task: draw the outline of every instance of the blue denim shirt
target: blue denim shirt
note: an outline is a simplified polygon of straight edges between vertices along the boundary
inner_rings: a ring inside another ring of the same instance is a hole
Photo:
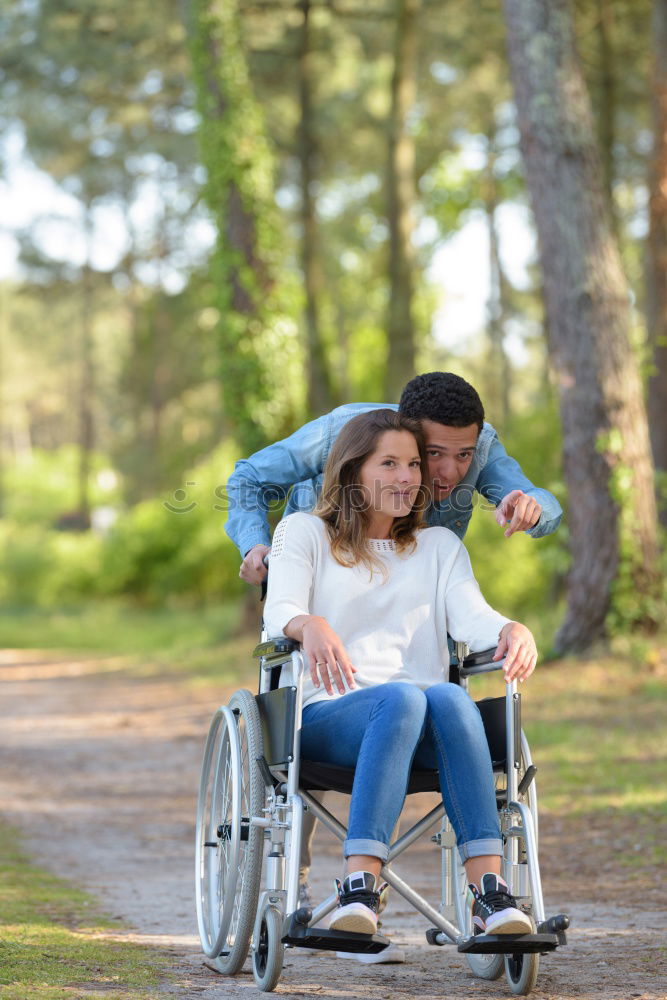
[[[238,462],[227,484],[229,510],[226,531],[243,556],[256,544],[271,545],[267,510],[288,498],[285,514],[297,511],[310,511],[314,506],[322,484],[324,467],[333,443],[344,424],[357,414],[383,407],[398,409],[397,404],[355,403],[342,405],[329,413],[306,424],[290,436],[257,452],[249,458]],[[535,498],[543,509],[539,521],[527,533],[536,538],[555,531],[562,517],[562,510],[556,498],[548,491],[537,487],[526,477],[518,463],[507,454],[493,427],[485,422],[479,436],[473,460],[465,477],[444,501],[432,504],[427,513],[428,525],[448,527],[460,538],[464,536],[472,514],[475,491],[481,496],[488,509],[492,509],[512,490],[519,489]]]

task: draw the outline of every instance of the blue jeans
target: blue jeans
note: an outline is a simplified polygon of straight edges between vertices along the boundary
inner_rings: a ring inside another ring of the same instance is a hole
[[[456,834],[461,861],[480,855],[502,855],[502,846],[496,804],[492,765],[482,721],[476,705],[465,691],[454,683],[439,683],[424,691],[409,683],[393,682],[358,690],[335,699],[316,702],[303,708],[301,752],[304,759],[356,769],[350,807],[348,835],[344,845],[344,855],[365,854],[387,860],[391,834],[402,810],[412,764],[421,769],[438,770],[444,805]]]

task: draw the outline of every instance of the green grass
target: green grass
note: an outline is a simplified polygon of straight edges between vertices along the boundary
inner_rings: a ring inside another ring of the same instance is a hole
[[[97,653],[108,655],[171,653],[178,655],[189,649],[209,648],[226,640],[234,629],[239,617],[239,604],[235,602],[199,609],[168,608],[145,610],[120,602],[95,602],[68,609],[48,610],[26,609],[3,609],[0,613],[0,647],[42,649]]]
[[[643,645],[640,657],[636,649],[616,648],[609,654],[587,659],[568,659],[540,665],[529,681],[521,686],[524,725],[539,772],[538,781],[541,812],[562,816],[565,821],[586,817],[626,831],[619,842],[617,860],[625,866],[667,863],[667,788],[664,781],[667,759],[667,728],[664,723],[667,700],[667,647],[659,642]],[[502,693],[501,678],[486,678],[470,684],[473,697]]]
[[[138,1000],[155,995],[155,990],[168,976],[168,958],[141,945],[112,939],[123,929],[118,922],[105,918],[98,913],[92,900],[84,893],[30,863],[18,847],[18,835],[12,830],[0,824],[0,994],[4,1000],[84,1000],[103,996],[111,1000]]]
[[[589,658],[542,662],[529,682],[521,687],[524,703],[524,724],[538,765],[541,808],[554,814],[622,818],[635,823],[656,862],[667,859],[667,792],[664,777],[667,754],[667,729],[663,722],[667,705],[667,647],[663,640],[617,639],[610,651]],[[232,686],[253,686],[255,667],[250,655],[257,633],[237,634],[242,611],[238,602],[196,611],[184,609],[149,611],[109,603],[92,604],[78,611],[5,613],[0,616],[0,645],[77,652],[114,657],[111,667],[143,675],[161,673],[187,678],[189,683],[214,683]],[[471,682],[473,697],[503,693],[502,681],[496,676]],[[623,862],[633,863],[630,853]]]
[[[0,612],[0,648],[44,650],[60,657],[70,655],[104,659],[110,669],[132,671],[137,677],[158,673],[185,675],[194,683],[230,683],[253,670],[250,654],[257,634],[237,635],[242,612],[239,602],[195,610],[181,609],[144,610],[116,602],[90,604],[75,609],[42,611],[26,610]]]

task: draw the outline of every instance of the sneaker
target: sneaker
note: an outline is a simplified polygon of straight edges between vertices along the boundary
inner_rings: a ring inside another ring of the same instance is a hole
[[[472,914],[475,933],[503,934],[519,934],[532,933],[533,927],[530,917],[517,907],[516,900],[510,893],[506,883],[499,875],[487,873],[482,876],[480,888],[473,884],[468,884],[468,900],[472,905]]]
[[[336,885],[339,898],[339,904],[330,921],[329,929],[354,933],[373,934],[377,931],[378,912],[383,885],[376,889],[376,879],[372,873],[361,871],[349,874],[342,883],[336,878]]]
[[[380,952],[376,953],[366,953],[336,952],[336,958],[351,959],[363,964],[401,964],[405,962],[405,952],[401,947],[392,941],[388,946]]]

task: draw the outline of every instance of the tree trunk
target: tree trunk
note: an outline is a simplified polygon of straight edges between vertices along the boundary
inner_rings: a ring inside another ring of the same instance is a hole
[[[409,122],[416,95],[417,41],[420,0],[397,0],[393,76],[392,80],[387,179],[388,215],[390,237],[388,339],[388,357],[385,381],[385,395],[388,402],[397,400],[404,385],[415,373],[415,333],[412,313],[415,257],[412,241],[416,195],[415,176],[415,150]]]
[[[94,373],[92,353],[92,320],[93,308],[92,303],[91,270],[87,262],[82,269],[81,282],[81,311],[79,405],[79,444],[77,526],[84,530],[90,527],[90,509],[89,484],[94,435],[93,413]],[[91,237],[88,229],[88,245],[90,249]]]
[[[608,201],[611,221],[614,233],[618,235],[618,219],[614,197],[615,164],[616,112],[617,100],[616,71],[614,43],[612,0],[597,0],[598,14],[598,34],[600,66],[598,123],[598,131],[602,161],[604,190]]]
[[[487,309],[487,326],[490,350],[491,367],[488,393],[493,409],[492,421],[501,432],[506,428],[510,413],[510,399],[511,367],[504,343],[505,332],[508,315],[508,284],[501,261],[497,218],[498,198],[497,183],[495,173],[495,159],[494,136],[488,137],[488,150],[484,188],[484,199],[489,245],[490,287]]]
[[[5,346],[9,324],[8,319],[8,283],[4,283],[4,287],[0,287],[0,519],[4,517],[5,509],[5,473],[6,437],[7,429],[5,421],[5,405],[4,401],[5,387],[5,374],[4,370],[5,352]]]
[[[149,376],[149,419],[148,438],[149,444],[148,467],[145,471],[149,495],[155,495],[162,485],[163,422],[167,397],[166,386],[168,382],[167,362],[168,357],[170,320],[162,289],[155,291],[155,301],[149,317],[150,328],[149,332],[151,361],[151,368]]]
[[[649,179],[649,230],[647,252],[647,313],[649,340],[653,350],[653,371],[648,383],[648,409],[654,461],[657,469],[667,477],[667,0],[654,0],[652,29],[653,49],[652,100],[654,140]],[[663,502],[661,516],[663,522],[667,528],[667,503]]]
[[[263,116],[252,92],[244,54],[238,6],[231,0],[196,0],[191,6],[193,22],[191,49],[201,123],[199,137],[208,179],[204,194],[217,223],[218,245],[210,265],[218,294],[220,317],[221,378],[224,411],[243,450],[251,452],[267,442],[258,414],[272,396],[267,370],[272,360],[263,338],[269,325],[274,322],[280,307],[276,301],[274,273],[280,253],[273,183],[273,159],[264,133]]]
[[[302,0],[301,7],[303,15],[299,55],[299,78],[300,120],[298,144],[300,167],[302,236],[301,254],[305,291],[305,319],[308,371],[308,408],[311,416],[318,416],[332,409],[335,404],[325,347],[322,338],[319,320],[319,299],[322,292],[323,282],[317,235],[316,205],[313,190],[315,178],[315,163],[317,155],[312,98],[315,79],[311,48],[312,34],[310,19],[311,5],[310,0]]]
[[[168,399],[170,342],[172,323],[164,290],[165,284],[165,263],[168,255],[167,218],[163,215],[156,235],[155,254],[157,270],[158,286],[153,297],[153,304],[148,317],[148,327],[150,366],[148,392],[149,414],[149,429],[148,433],[149,451],[146,477],[150,495],[155,495],[163,485],[163,446],[165,409]]]
[[[625,586],[623,614],[638,624],[650,624],[649,606],[657,591],[657,544],[652,462],[638,365],[629,340],[628,292],[611,226],[589,99],[575,48],[571,15],[567,0],[504,0],[510,60],[526,174],[537,225],[549,328],[549,349],[558,382],[563,429],[564,467],[569,496],[568,518],[572,556],[566,617],[555,641],[559,650],[582,649],[604,634],[612,593],[617,611],[620,586]]]

